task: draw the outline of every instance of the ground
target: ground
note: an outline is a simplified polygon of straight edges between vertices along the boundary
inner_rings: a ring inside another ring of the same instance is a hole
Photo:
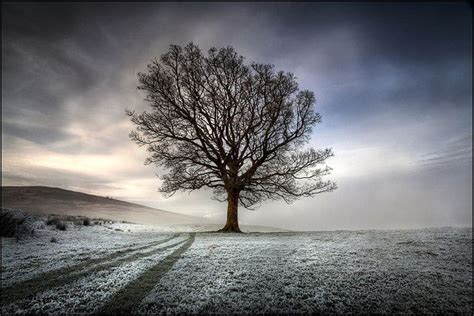
[[[306,313],[319,312],[327,314],[344,313],[472,313],[472,228],[448,228],[392,231],[361,231],[262,233],[232,234],[199,232],[163,233],[151,227],[124,223],[106,223],[90,226],[68,225],[66,232],[49,225],[37,223],[32,236],[21,238],[2,238],[2,289],[1,304],[2,314],[25,313],[136,313],[169,314],[196,313],[241,314]]]

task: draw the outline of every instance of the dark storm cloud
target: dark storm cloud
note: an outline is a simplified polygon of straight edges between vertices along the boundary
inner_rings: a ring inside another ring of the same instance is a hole
[[[471,14],[469,6],[463,3],[360,3],[356,4],[338,3],[294,3],[292,4],[256,5],[273,21],[271,26],[283,39],[290,40],[304,44],[322,34],[329,33],[335,28],[349,28],[362,35],[362,41],[357,45],[368,52],[364,57],[365,61],[376,60],[403,60],[407,62],[419,64],[430,64],[437,61],[445,61],[446,57],[455,56],[470,59],[471,41],[470,43]],[[302,45],[284,48],[299,50]],[[282,40],[282,46],[286,43]]]
[[[323,4],[296,3],[285,5],[275,5],[272,10],[267,10],[267,16],[273,16],[271,27],[278,36],[278,46],[265,51],[265,55],[275,56],[282,55],[281,59],[293,60],[291,66],[304,68],[310,75],[317,76],[321,74],[325,82],[334,84],[326,86],[315,86],[316,93],[325,91],[331,95],[331,99],[325,100],[327,106],[325,110],[328,115],[339,115],[341,111],[347,119],[357,115],[371,115],[395,107],[408,110],[411,115],[422,115],[437,108],[449,107],[466,108],[471,105],[471,50],[471,13],[467,4],[460,3],[416,4],[403,3],[397,4],[372,3],[347,5],[347,3]],[[324,43],[331,40],[325,36],[332,36],[335,42],[329,47]],[[288,55],[303,56],[305,58],[287,58]],[[338,38],[344,32],[348,33]],[[343,89],[344,93],[338,93]]]
[[[50,80],[54,82],[64,80],[65,88],[75,89],[77,91],[83,91],[93,86],[98,80],[97,71],[92,66],[74,57],[74,52],[67,46],[73,43],[79,43],[78,49],[86,51],[90,55],[96,57],[101,53],[101,39],[97,36],[98,32],[93,32],[94,25],[85,23],[80,18],[90,19],[86,13],[72,6],[58,5],[22,4],[24,5],[5,5],[3,12],[3,51],[5,62],[3,67],[8,79],[5,83],[6,92],[17,91],[25,83],[34,81],[36,85],[27,90],[36,91],[46,86],[44,80]],[[54,102],[38,102],[37,106],[51,107],[55,106]],[[81,24],[85,24],[86,28],[81,28]]]
[[[135,81],[125,88],[121,82],[124,71],[134,75],[138,69],[132,69],[134,64],[141,62],[143,51],[149,51],[151,44],[161,37],[172,36],[175,29],[182,29],[168,23],[171,19],[162,13],[161,7],[153,4],[133,5],[124,3],[108,4],[57,4],[9,4],[3,6],[3,48],[3,117],[4,123],[3,132],[27,139],[41,144],[52,143],[59,140],[66,141],[71,134],[64,130],[68,125],[81,120],[83,125],[91,124],[91,129],[96,129],[99,135],[102,122],[92,125],[99,117],[96,112],[101,105],[95,103],[106,93],[116,94],[118,99],[123,95],[135,90]],[[124,99],[122,104],[108,104],[110,120],[109,125],[117,119],[124,119],[123,109],[128,105]],[[90,98],[77,104],[67,104],[78,97]],[[171,43],[173,39],[163,39],[163,49]],[[70,114],[67,107],[74,107],[74,113]],[[148,60],[156,54],[147,54]],[[32,124],[41,126],[27,126]]]
[[[407,4],[288,3],[262,4],[156,4],[150,3],[71,4],[35,4],[5,5],[3,12],[3,42],[6,112],[7,119],[14,111],[8,106],[10,102],[16,105],[26,99],[35,99],[30,108],[50,116],[60,116],[64,98],[86,92],[105,80],[115,77],[129,63],[133,63],[133,55],[140,50],[150,48],[150,41],[163,41],[163,48],[173,42],[184,44],[191,39],[200,39],[195,28],[209,22],[211,28],[218,25],[226,31],[213,39],[216,45],[228,41],[237,48],[257,45],[248,59],[266,62],[291,61],[289,67],[304,67],[309,74],[323,74],[328,82],[341,82],[346,85],[345,94],[333,93],[327,112],[370,113],[390,106],[408,107],[417,113],[437,106],[452,106],[465,107],[470,103],[471,33],[470,10],[466,4]],[[57,89],[50,89],[43,84],[46,80],[57,85]],[[348,32],[347,36],[337,38],[338,32]],[[311,58],[311,54],[319,54],[318,62]],[[338,91],[341,87],[337,86],[323,89]],[[161,54],[155,51],[150,57]],[[261,25],[259,31],[252,28]],[[332,35],[334,42],[328,45]]]

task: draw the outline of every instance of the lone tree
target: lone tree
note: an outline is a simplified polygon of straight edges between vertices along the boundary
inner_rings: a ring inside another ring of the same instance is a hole
[[[321,121],[321,116],[312,109],[315,102],[314,92],[300,89],[293,74],[275,70],[273,65],[253,63],[249,65],[244,64],[244,59],[231,47],[218,49],[211,48],[206,57],[195,44],[191,43],[184,47],[171,45],[169,51],[149,64],[146,73],[138,73],[139,89],[146,91],[146,101],[150,103],[152,110],[140,114],[127,110],[132,122],[138,127],[130,133],[131,139],[141,146],[146,146],[150,155],[144,163],[153,163],[166,169],[168,173],[162,176],[163,184],[160,191],[171,197],[176,191],[191,191],[206,187],[212,188],[215,200],[228,202],[226,225],[219,231],[230,232],[240,232],[238,221],[238,204],[251,209],[266,199],[282,199],[289,203],[300,197],[310,197],[320,193],[334,190],[336,186],[334,182],[322,180],[322,176],[329,174],[330,167],[317,167],[334,154],[330,149],[319,150],[301,148],[309,140],[313,126]]]

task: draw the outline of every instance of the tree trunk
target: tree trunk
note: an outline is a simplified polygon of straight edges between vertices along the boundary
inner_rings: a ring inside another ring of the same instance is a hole
[[[226,225],[218,232],[236,232],[240,233],[241,232],[238,224],[238,205],[239,191],[234,190],[230,190],[229,192],[228,190],[228,201],[227,216],[227,220]]]

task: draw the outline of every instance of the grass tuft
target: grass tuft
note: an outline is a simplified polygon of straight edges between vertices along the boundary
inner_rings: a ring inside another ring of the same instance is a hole
[[[62,231],[66,231],[67,230],[67,226],[64,222],[60,221],[58,221],[55,226],[57,227],[55,228]]]

